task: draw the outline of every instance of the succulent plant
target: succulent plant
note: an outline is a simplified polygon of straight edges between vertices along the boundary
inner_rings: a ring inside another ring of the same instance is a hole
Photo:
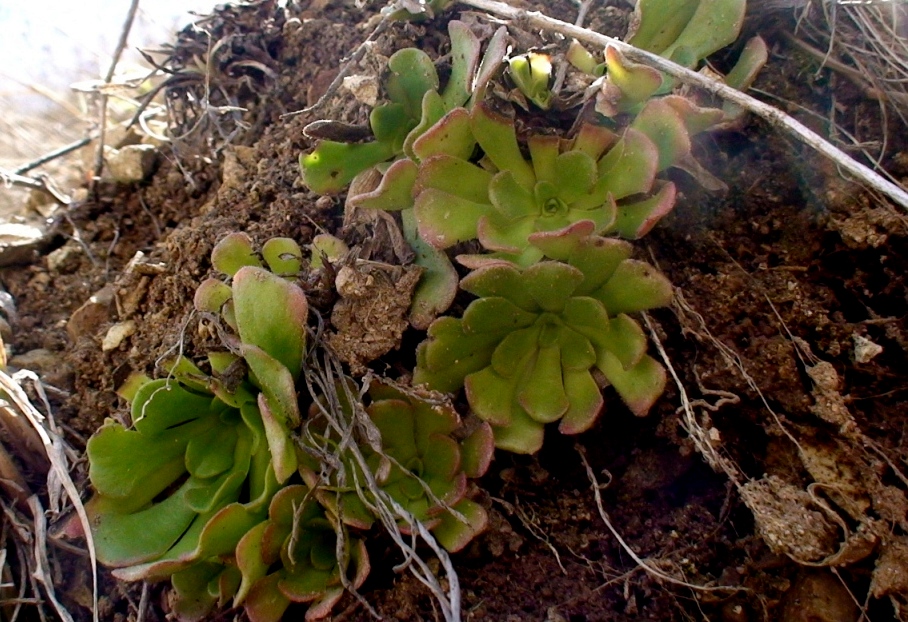
[[[187,359],[179,359],[173,367],[174,378],[143,382],[132,399],[133,430],[108,421],[88,442],[89,476],[97,493],[87,505],[99,561],[119,569],[118,577],[128,580],[166,576],[205,558],[231,553],[240,537],[263,516],[270,498],[278,487],[260,414],[250,387],[241,385],[229,393],[216,379],[207,377]],[[218,372],[226,371],[230,357],[214,356],[211,364]]]
[[[746,0],[638,0],[628,40],[630,44],[665,57],[685,66],[691,67],[714,52],[734,42],[738,36],[745,16]]]
[[[196,291],[195,306],[199,311],[219,316],[236,332],[232,335],[224,335],[228,346],[248,364],[251,382],[260,391],[256,398],[278,481],[285,482],[296,470],[296,457],[289,431],[300,424],[300,414],[295,386],[296,379],[301,373],[305,354],[308,305],[303,290],[282,275],[293,276],[301,269],[301,251],[295,242],[286,238],[273,238],[263,246],[262,253],[271,270],[265,269],[253,250],[251,240],[244,234],[236,233],[226,236],[212,251],[212,262],[215,268],[233,279],[229,285],[213,277],[204,281]]]
[[[561,231],[531,234],[531,245],[553,261],[542,261],[524,269],[506,262],[490,260],[462,280],[461,288],[479,297],[466,308],[462,318],[441,317],[428,330],[429,339],[418,347],[414,383],[449,393],[463,386],[472,411],[493,426],[496,447],[529,454],[541,448],[544,424],[559,421],[561,433],[574,434],[590,428],[604,405],[600,385],[611,384],[634,414],[644,415],[663,390],[666,375],[660,365],[646,354],[646,338],[638,324],[626,314],[667,304],[671,298],[671,284],[650,265],[630,259],[631,247],[627,242],[592,235],[598,226],[591,221],[581,221]]]
[[[425,159],[417,169],[414,182],[415,212],[421,238],[440,249],[475,238],[496,257],[527,267],[542,258],[542,251],[528,242],[534,233],[559,230],[582,220],[593,221],[596,233],[614,232],[633,238],[643,235],[673,206],[675,193],[673,184],[660,184],[655,195],[641,201],[631,197],[652,191],[662,155],[659,146],[642,131],[631,127],[620,138],[602,126],[583,125],[574,140],[566,141],[554,136],[533,136],[528,139],[530,162],[522,156],[513,122],[480,105],[473,109],[470,120],[473,134],[485,154],[478,165],[455,155],[441,153]],[[641,123],[642,130],[649,130],[649,125]]]
[[[440,81],[432,59],[424,52],[415,48],[405,48],[394,53],[388,60],[388,74],[383,83],[384,90],[390,101],[375,107],[370,114],[370,124],[374,140],[362,143],[346,143],[323,140],[312,153],[299,157],[303,181],[314,192],[323,193],[338,192],[348,185],[358,174],[376,165],[401,156],[414,157],[413,145],[417,139],[453,109],[463,105],[472,97],[482,98],[488,81],[504,55],[505,31],[501,28],[490,43],[486,54],[480,64],[480,42],[465,23],[453,19],[448,25],[452,48],[452,65],[450,77],[443,91],[439,91]]]
[[[371,569],[364,542],[349,536],[319,504],[309,488],[303,485],[291,485],[280,490],[271,501],[268,519],[247,532],[236,549],[236,563],[242,578],[233,604],[243,607],[251,622],[278,622],[291,602],[310,604],[305,616],[307,621],[325,618],[342,595],[346,584],[355,589],[361,586]]]
[[[484,508],[467,497],[468,479],[481,477],[488,467],[494,450],[491,428],[479,420],[466,437],[458,414],[443,396],[425,391],[400,387],[384,382],[372,381],[369,391],[371,402],[365,410],[380,437],[380,449],[360,442],[365,460],[378,486],[415,519],[428,528],[443,547],[452,552],[460,550],[477,534],[485,529],[488,520]],[[304,454],[300,457],[302,475],[323,504],[350,526],[363,529],[370,527],[375,520],[375,501],[365,492],[363,472],[357,461],[340,451],[345,468],[327,474],[329,484],[322,482],[321,464]],[[339,446],[311,423],[316,443],[335,447]],[[345,416],[352,417],[352,405],[347,403]],[[408,532],[408,525],[403,521],[399,524],[403,532]],[[317,417],[310,416],[310,421],[318,421]]]
[[[450,77],[443,91],[439,92],[439,78],[431,58],[420,50],[409,48],[398,51],[389,60],[389,74],[384,86],[390,102],[374,108],[371,119],[375,141],[361,144],[346,144],[324,140],[311,154],[300,156],[300,163],[303,181],[315,192],[338,192],[358,175],[366,175],[374,165],[380,165],[384,176],[380,188],[348,197],[348,204],[355,207],[403,210],[404,235],[416,254],[414,262],[424,270],[424,275],[414,295],[410,321],[416,328],[425,328],[437,314],[448,308],[456,294],[457,282],[456,273],[447,256],[419,238],[413,215],[409,211],[413,204],[410,194],[416,162],[441,149],[455,150],[459,153],[476,145],[461,121],[466,112],[462,107],[483,99],[489,81],[505,57],[507,30],[500,27],[488,42],[485,53],[480,60],[480,41],[463,22],[452,20],[448,27],[451,43],[452,64]],[[419,7],[434,10],[439,3],[420,3]],[[393,158],[398,158],[390,164],[381,164]]]
[[[703,59],[736,40],[742,27],[747,0],[640,0],[636,7],[627,42],[637,47],[660,55],[692,69]],[[605,62],[599,63],[592,54],[574,40],[568,49],[567,58],[577,69],[594,76],[605,76],[597,96],[596,110],[605,116],[613,117],[621,113],[635,112],[653,96],[668,93],[675,82],[651,67],[629,61],[617,48],[610,46],[605,49]],[[748,87],[767,60],[767,44],[759,37],[754,37],[747,43],[736,65],[724,79],[731,86],[742,91]],[[740,113],[735,108],[726,107],[726,119]]]
[[[530,52],[526,54],[515,56],[508,60],[508,73],[515,84],[524,97],[543,110],[548,110],[551,105],[552,95],[550,84],[552,77],[552,65],[550,57],[546,54]]]
[[[296,471],[296,455],[288,432],[301,421],[294,382],[302,370],[306,339],[307,301],[300,287],[262,267],[247,236],[234,233],[216,246],[211,257],[215,267],[234,277],[230,285],[211,278],[196,291],[195,304],[200,311],[219,315],[236,333],[224,337],[231,352],[215,352],[208,355],[213,376],[208,376],[186,358],[179,358],[168,368],[169,378],[157,380],[135,379],[128,384],[134,430],[114,422],[106,423],[89,442],[90,478],[98,494],[87,505],[93,517],[94,536],[100,561],[119,568],[118,575],[126,579],[167,576],[198,561],[230,553],[243,533],[263,518],[272,494]],[[290,275],[299,271],[299,247],[288,239],[273,239],[261,251],[273,270]]]

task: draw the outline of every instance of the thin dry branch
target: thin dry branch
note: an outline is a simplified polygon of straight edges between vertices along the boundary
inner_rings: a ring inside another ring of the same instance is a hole
[[[757,115],[769,123],[774,128],[785,131],[800,141],[822,154],[869,187],[883,194],[908,211],[908,192],[867,167],[859,163],[798,121],[781,111],[706,75],[700,74],[652,53],[642,50],[617,39],[549,17],[539,12],[522,10],[494,0],[458,0],[462,4],[522,23],[527,26],[551,31],[597,46],[611,46],[621,51],[632,61],[651,66],[687,84],[702,88]]]
[[[10,376],[4,371],[0,369],[0,388],[33,427],[42,441],[44,450],[50,463],[50,470],[48,474],[48,492],[52,507],[56,505],[56,499],[61,488],[74,506],[84,531],[92,568],[93,621],[98,622],[98,586],[97,561],[90,523],[78,490],[69,473],[69,463],[65,444],[53,425],[49,425],[46,419],[35,407],[19,383],[20,374],[32,375],[28,372],[21,372],[14,376]],[[36,528],[40,526],[36,515]],[[42,540],[40,544],[44,545],[46,541]],[[63,615],[58,608],[58,614]]]

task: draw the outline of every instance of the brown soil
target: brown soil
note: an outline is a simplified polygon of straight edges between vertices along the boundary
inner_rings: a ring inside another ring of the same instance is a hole
[[[641,245],[681,292],[675,305],[650,318],[678,377],[647,418],[635,419],[613,394],[597,427],[575,439],[552,434],[536,458],[499,454],[481,484],[492,527],[456,558],[467,619],[591,622],[613,620],[833,621],[907,619],[899,604],[908,599],[908,460],[906,356],[906,221],[882,200],[841,179],[834,167],[754,119],[739,128],[703,137],[696,146],[700,160],[729,186],[727,193],[708,194],[683,173],[671,174],[683,193],[673,214]],[[301,128],[322,117],[362,123],[367,109],[341,96],[316,114],[280,117],[315,101],[327,87],[341,62],[372,29],[374,12],[352,9],[352,3],[304,1],[283,11],[267,0],[248,7],[225,6],[205,23],[213,41],[228,40],[211,60],[212,104],[244,107],[242,115],[201,118],[184,109],[186,137],[165,151],[155,175],[137,187],[102,186],[58,221],[52,246],[37,262],[1,270],[0,281],[17,303],[12,344],[15,364],[40,372],[74,447],[125,406],[114,390],[133,370],[154,374],[157,360],[180,349],[191,357],[217,345],[190,312],[194,288],[210,273],[209,253],[221,235],[244,230],[259,242],[278,234],[306,244],[319,229],[341,230],[342,200],[315,196],[299,183],[297,157],[311,146]],[[789,13],[756,23],[777,52],[755,86],[789,101],[794,116],[824,133],[830,128],[798,108],[835,109],[839,123],[866,142],[880,139],[880,111],[847,82],[786,48],[770,27],[787,29]],[[361,593],[388,620],[438,620],[429,591],[408,575],[391,571],[402,558],[377,532],[370,546],[373,570]],[[433,55],[443,50],[444,23],[394,25],[377,43],[378,54],[415,44]],[[134,619],[139,590],[104,576],[102,620]],[[579,452],[583,451],[599,481],[606,517],[632,550],[652,568],[701,588],[675,585],[644,571],[618,543],[601,516]],[[59,555],[80,570],[62,575],[59,588],[69,608],[85,618],[84,561]],[[187,30],[176,43],[174,67],[209,49],[208,37]],[[401,349],[371,365],[377,371],[409,364],[419,335],[407,332]],[[609,34],[623,35],[624,13],[595,8],[587,22]],[[904,128],[892,129],[888,171],[907,176]],[[111,325],[133,320],[136,331],[105,353],[100,345]],[[167,586],[155,585],[145,620],[165,619]],[[364,223],[341,231],[350,245],[367,244],[374,226]],[[350,597],[335,619],[366,620],[371,616]],[[548,14],[573,21],[572,3],[565,0],[540,4]],[[333,299],[313,295],[313,307],[326,314]],[[390,248],[371,248],[373,258],[392,260]]]

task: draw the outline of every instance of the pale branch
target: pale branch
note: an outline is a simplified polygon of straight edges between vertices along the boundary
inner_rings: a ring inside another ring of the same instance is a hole
[[[650,52],[645,51],[617,39],[549,17],[539,12],[522,10],[494,0],[457,0],[462,4],[522,23],[527,26],[555,32],[598,47],[613,46],[633,61],[651,66],[687,84],[702,88],[755,114],[769,123],[772,127],[786,131],[805,144],[822,154],[870,188],[883,194],[902,207],[908,210],[908,192],[852,158],[795,119],[776,108],[760,101],[717,80],[684,67]]]

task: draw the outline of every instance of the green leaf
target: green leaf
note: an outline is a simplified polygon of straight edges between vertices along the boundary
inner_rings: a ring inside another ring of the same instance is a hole
[[[476,141],[473,136],[470,121],[470,113],[464,108],[455,108],[446,114],[413,142],[413,152],[418,159],[424,160],[434,155],[446,154],[459,159],[468,160],[475,149]]]
[[[425,159],[419,166],[419,171],[413,190],[414,197],[426,189],[432,188],[457,196],[477,204],[486,204],[490,203],[488,189],[493,177],[491,173],[463,159],[453,157],[449,155],[442,154]]]
[[[555,178],[558,198],[568,204],[574,203],[582,196],[590,192],[597,180],[597,167],[595,162],[590,156],[578,151],[569,151],[558,156],[555,165],[558,172]]]
[[[494,452],[494,439],[491,426],[482,421],[461,443],[462,463],[461,468],[468,478],[478,478],[485,474],[491,462]]]
[[[247,267],[237,272],[233,281],[233,299],[238,333],[243,343],[259,348],[285,366],[292,377],[296,378],[301,372],[306,340],[305,327],[308,315],[308,305],[304,292],[297,286],[263,269]]]
[[[668,279],[648,263],[630,259],[621,263],[611,278],[596,292],[591,295],[602,302],[610,314],[629,313],[670,305],[672,297],[672,287]]]
[[[404,464],[417,456],[416,433],[416,423],[411,405],[404,399],[382,399],[370,405],[367,411],[370,417],[381,433],[383,447],[397,459]]]
[[[571,266],[558,262],[540,262],[523,271],[523,279],[524,287],[541,309],[554,313],[560,313],[569,299],[583,281],[583,273]]]
[[[583,123],[573,141],[571,151],[583,152],[595,161],[599,160],[605,151],[615,144],[618,139],[617,135],[607,128],[602,126],[589,123]]]
[[[416,198],[414,208],[420,235],[426,242],[439,249],[447,248],[457,243],[473,239],[477,236],[477,221],[492,208],[491,206],[472,202],[459,196],[430,188],[421,192]]]
[[[530,294],[526,291],[524,279],[520,270],[510,265],[495,265],[475,270],[462,279],[460,288],[480,298],[504,297],[526,311],[537,312],[540,308]]]
[[[535,355],[537,349],[542,327],[541,323],[527,329],[511,332],[502,339],[495,349],[491,361],[491,366],[502,377],[511,378],[519,375],[525,367],[527,362]]]
[[[501,171],[510,171],[520,185],[526,188],[532,188],[536,182],[532,167],[524,158],[517,142],[516,133],[513,122],[493,112],[485,104],[479,104],[473,109],[472,118],[473,134],[488,158]]]
[[[645,50],[660,54],[676,41],[678,37],[690,21],[697,9],[700,0],[639,0],[636,6],[635,15],[633,22],[637,26],[626,41],[630,44]]]
[[[527,141],[535,176],[538,181],[555,182],[558,170],[556,164],[556,159],[560,152],[561,139],[557,136],[541,135],[535,135],[530,137]]]
[[[302,252],[298,244],[293,239],[284,237],[275,237],[266,241],[262,249],[262,254],[271,271],[280,276],[294,276],[302,270]]]
[[[605,188],[616,201],[634,194],[650,191],[658,168],[660,153],[654,142],[644,133],[631,127],[626,130],[622,139],[600,159],[598,166],[599,178],[596,188]]]
[[[438,315],[448,309],[456,296],[458,285],[458,275],[447,255],[424,241],[418,234],[415,214],[413,210],[402,211],[403,233],[415,254],[414,263],[425,270],[412,296],[409,318],[411,325],[418,330],[425,330]]]
[[[444,116],[448,110],[445,106],[444,102],[440,94],[434,90],[428,90],[423,96],[421,106],[421,115],[412,130],[409,131],[403,141],[402,150],[405,157],[415,160],[419,159],[413,149],[414,143]],[[404,125],[404,127],[409,127],[409,125]]]
[[[728,85],[741,91],[745,91],[753,82],[759,72],[768,60],[768,48],[764,40],[760,36],[749,39],[742,51],[737,62],[730,72],[726,75],[725,80]]]
[[[648,233],[655,225],[659,221],[671,211],[675,204],[676,192],[675,185],[670,181],[661,186],[657,194],[642,201],[619,206],[617,217],[613,229],[618,235],[627,239],[639,239]]]
[[[690,153],[691,147],[690,136],[682,119],[675,108],[663,99],[653,99],[646,104],[631,124],[631,128],[640,131],[648,137],[657,147],[659,155],[657,170],[662,171],[683,158]]]
[[[547,54],[530,52],[526,54],[512,57],[508,60],[510,76],[522,94],[530,101],[543,110],[547,110],[551,106],[552,92],[549,86],[552,75],[552,67],[551,60]]]
[[[666,58],[673,58],[675,50],[686,48],[693,59],[697,60],[705,58],[714,52],[732,43],[738,38],[744,19],[746,7],[746,0],[699,0],[695,11],[681,32],[670,46],[659,53]],[[695,63],[686,63],[689,67]]]
[[[416,163],[409,159],[402,159],[394,162],[383,175],[378,187],[370,192],[348,197],[348,203],[354,207],[370,209],[382,209],[388,211],[394,211],[405,210],[413,206],[413,190],[418,170]]]
[[[261,267],[261,263],[257,257],[253,248],[251,239],[246,233],[236,232],[227,235],[216,244],[211,255],[212,264],[215,269],[232,277],[241,268],[245,266]]]
[[[191,439],[186,447],[185,462],[187,471],[192,475],[199,478],[208,478],[217,476],[231,468],[234,462],[234,449],[237,443],[237,434],[236,427],[226,425],[214,429],[208,434]]]
[[[511,423],[514,409],[515,397],[519,376],[507,378],[500,375],[491,367],[486,367],[476,372],[468,375],[464,381],[467,398],[473,413],[483,420],[498,426],[507,426]]]
[[[606,352],[599,360],[597,365],[604,375],[615,388],[619,395],[632,412],[639,417],[645,415],[663,392],[666,382],[666,376],[664,368],[657,362],[649,356],[644,356],[638,364],[631,369],[625,370],[617,358]]]
[[[99,561],[110,566],[119,567],[142,563],[161,556],[180,538],[198,514],[185,504],[182,492],[187,483],[179,490],[161,502],[138,512],[128,513],[119,513],[117,501],[101,496],[93,498],[86,506],[92,527],[92,533]]]
[[[189,439],[177,434],[171,434],[164,437],[151,438],[138,432],[123,429],[119,424],[107,423],[88,442],[87,451],[90,465],[89,476],[92,484],[98,492],[108,498],[121,500],[120,511],[132,511],[148,503],[180,477],[185,472],[184,453]]]
[[[597,357],[593,346],[589,339],[578,332],[565,326],[558,326],[557,331],[557,342],[561,349],[561,364],[564,370],[589,370],[595,363]]]
[[[651,98],[659,89],[662,85],[662,76],[659,71],[651,67],[629,61],[624,56],[617,48],[610,46],[606,48],[607,80],[619,88],[626,99],[632,104],[636,104],[644,102]]]
[[[419,119],[421,112],[421,106],[424,94],[428,91],[437,91],[439,87],[439,79],[432,60],[425,52],[415,48],[405,48],[394,53],[388,60],[388,68],[391,72],[384,84],[387,93],[392,102],[402,105],[409,119]]]
[[[547,423],[558,420],[566,413],[570,405],[569,398],[564,389],[561,362],[561,353],[558,345],[539,348],[535,362],[531,366],[529,372],[522,380],[518,392],[517,401],[526,411],[529,416],[541,423]]]
[[[137,430],[143,434],[150,435],[160,434],[166,430],[207,415],[212,411],[212,394],[202,394],[191,391],[172,379],[160,379],[148,382],[139,389],[132,404],[132,419]]]
[[[624,314],[620,314],[610,320],[608,331],[600,333],[594,341],[599,352],[605,351],[617,358],[625,369],[629,369],[638,363],[645,354],[647,346],[647,339],[640,325],[634,320]]]
[[[494,176],[488,186],[488,193],[489,199],[497,211],[505,220],[512,221],[529,217],[534,219],[538,217],[540,210],[533,192],[533,186],[526,187],[520,183],[512,171],[504,170]]]
[[[217,279],[213,278],[208,278],[200,284],[195,293],[194,298],[194,308],[200,312],[219,313],[224,303],[232,297],[232,290],[228,285]]]
[[[471,334],[509,332],[530,326],[536,321],[538,315],[524,310],[505,298],[497,297],[483,298],[473,301],[464,312],[462,320],[462,327],[465,333]]]
[[[564,372],[564,383],[565,389],[570,398],[570,406],[567,412],[563,416],[559,425],[559,431],[564,434],[576,434],[586,431],[592,426],[602,409],[604,401],[600,390],[589,371],[585,370],[574,370]]]
[[[285,483],[297,469],[298,465],[295,451],[286,419],[276,414],[270,407],[270,402],[263,393],[258,395],[258,404],[264,426],[265,434],[271,454],[271,460],[275,476],[279,483]]]
[[[544,425],[532,419],[520,408],[515,408],[512,419],[507,426],[498,427],[493,425],[493,431],[497,448],[515,453],[528,454],[535,454],[542,446],[544,435]]]
[[[454,553],[461,550],[477,535],[486,529],[488,524],[488,516],[484,508],[470,499],[463,499],[452,508],[466,519],[466,525],[450,512],[444,512],[441,517],[441,523],[432,530],[433,537],[448,551]]]
[[[328,194],[340,192],[344,188],[361,172],[392,157],[395,152],[392,144],[381,142],[374,142],[351,144],[323,140],[312,153],[300,155],[301,174],[303,183],[317,194]]]
[[[479,62],[481,45],[479,40],[465,23],[458,20],[451,20],[448,25],[449,36],[451,43],[452,66],[451,73],[442,95],[447,109],[452,109],[458,106],[462,106],[470,97],[473,77],[476,72]]]

